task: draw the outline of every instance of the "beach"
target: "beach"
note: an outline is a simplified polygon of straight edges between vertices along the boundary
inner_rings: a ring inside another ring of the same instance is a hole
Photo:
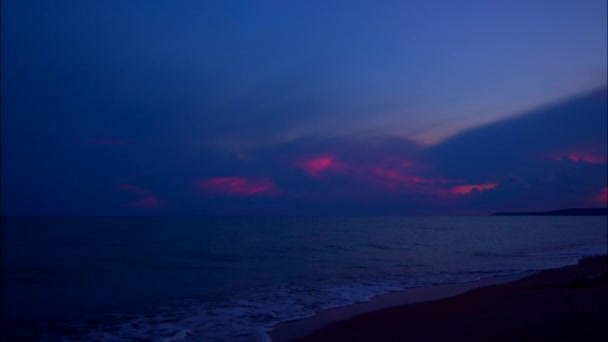
[[[309,335],[291,340],[300,342],[311,341],[422,341],[439,340],[494,341],[602,341],[608,336],[607,289],[605,274],[607,267],[606,255],[583,259],[578,264],[539,272],[512,282],[481,287],[459,295],[436,300],[396,306],[367,313],[333,323]]]
[[[3,219],[1,305],[3,327],[0,340],[97,341],[171,340],[178,341],[267,341],[282,342],[304,337],[326,326],[358,316],[371,317],[372,322],[354,325],[375,334],[381,331],[386,339],[400,335],[389,326],[376,329],[378,322],[391,321],[368,313],[381,313],[407,304],[430,303],[477,289],[515,282],[540,271],[574,264],[586,256],[606,255],[606,217],[530,217],[488,216],[481,217],[249,218],[184,218],[180,217],[102,218],[74,217]],[[446,312],[443,316],[414,314],[421,321],[410,325],[421,330],[455,321]],[[394,320],[411,334],[412,329],[397,315]],[[564,283],[574,276],[566,275]]]

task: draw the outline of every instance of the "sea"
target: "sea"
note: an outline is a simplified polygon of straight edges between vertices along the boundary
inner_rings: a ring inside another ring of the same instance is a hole
[[[269,333],[277,323],[312,317],[321,311],[367,301],[380,294],[439,284],[472,282],[483,278],[510,275],[573,264],[583,257],[607,253],[608,217],[488,216],[438,216],[434,217],[1,217],[1,303],[2,341],[270,341]]]

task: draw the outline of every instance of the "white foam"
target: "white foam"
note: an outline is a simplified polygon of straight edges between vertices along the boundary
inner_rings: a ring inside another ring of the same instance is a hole
[[[395,280],[383,282],[362,281],[337,284],[321,283],[305,285],[290,284],[272,288],[257,288],[248,293],[224,299],[186,299],[176,300],[160,305],[140,308],[130,313],[118,313],[90,316],[84,319],[67,323],[44,332],[49,341],[59,340],[76,341],[130,341],[138,339],[146,339],[156,341],[270,341],[268,334],[274,325],[283,322],[311,317],[320,311],[360,302],[365,302],[376,295],[404,289],[404,283]]]
[[[427,273],[415,277],[397,276],[376,281],[367,279],[344,279],[332,282],[300,284],[287,284],[275,287],[263,287],[252,289],[248,292],[224,298],[195,298],[175,300],[161,305],[139,308],[135,313],[120,313],[92,316],[80,321],[69,323],[68,334],[64,328],[57,333],[47,332],[51,336],[57,336],[47,340],[90,341],[102,341],[115,342],[142,339],[167,342],[188,341],[270,341],[268,334],[274,325],[283,322],[311,317],[320,311],[367,301],[376,296],[390,292],[401,291],[409,288],[441,283],[453,283],[474,281],[483,278],[513,274],[531,270],[520,267],[489,270],[465,270],[450,272]],[[606,253],[606,246],[591,245],[589,246],[572,246],[540,251],[531,251],[524,256],[541,259],[542,263],[534,264],[537,268],[545,268],[555,263],[562,263],[571,257],[581,257]],[[522,264],[528,264],[520,258],[508,259]]]

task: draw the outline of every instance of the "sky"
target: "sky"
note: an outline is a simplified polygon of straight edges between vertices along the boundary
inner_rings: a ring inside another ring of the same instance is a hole
[[[1,4],[1,207],[3,215],[428,215],[485,214],[497,211],[547,210],[571,207],[607,207],[607,4],[606,0],[418,1],[252,1],[4,0]]]

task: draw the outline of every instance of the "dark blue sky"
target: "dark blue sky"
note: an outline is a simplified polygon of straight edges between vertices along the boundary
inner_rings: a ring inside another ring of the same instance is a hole
[[[536,210],[583,206],[606,206],[607,145],[607,5],[605,0],[426,1],[59,1],[6,0],[2,2],[2,214],[91,214],[451,214],[484,213],[499,210]]]

